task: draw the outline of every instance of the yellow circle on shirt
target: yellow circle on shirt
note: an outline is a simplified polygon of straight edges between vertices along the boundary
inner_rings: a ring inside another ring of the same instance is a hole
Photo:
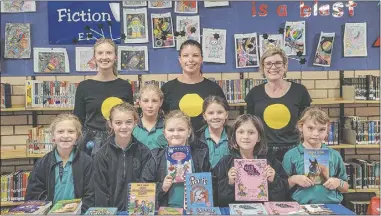
[[[281,129],[288,125],[290,121],[291,115],[289,109],[283,104],[272,104],[265,108],[263,116],[265,122],[270,128],[275,129]]]
[[[179,107],[181,111],[188,115],[190,117],[195,117],[201,114],[202,113],[202,109],[203,99],[197,94],[193,94],[195,93],[191,94],[187,94],[182,97],[179,103]]]
[[[109,117],[111,109],[116,105],[123,103],[122,99],[121,99],[117,97],[109,97],[103,101],[101,107],[101,112],[105,119],[108,120],[109,120]]]

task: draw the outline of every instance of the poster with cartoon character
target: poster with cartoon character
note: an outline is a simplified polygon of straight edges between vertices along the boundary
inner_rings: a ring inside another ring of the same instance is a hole
[[[147,6],[147,1],[139,1],[129,0],[127,1],[123,1],[122,4],[123,7],[142,7]]]
[[[235,46],[235,54],[236,68],[242,68],[259,67],[259,60],[257,40],[257,33],[251,33],[247,34],[234,34]]]
[[[297,22],[286,22],[284,30],[284,50],[287,56],[288,55],[297,55],[297,52],[302,51],[304,56],[306,54],[305,37],[305,31],[306,33],[305,25],[305,21],[301,21]]]
[[[203,28],[202,41],[203,57],[203,61],[206,62],[222,63],[226,63],[226,31],[225,29],[215,29]]]
[[[37,73],[68,73],[70,72],[68,56],[67,53],[66,48],[33,48],[34,66],[34,72]]]
[[[181,13],[194,14],[198,13],[198,1],[194,0],[177,0],[179,1],[175,1],[175,7],[174,12],[177,13]]]
[[[267,34],[265,38],[265,35],[259,35],[258,40],[259,38],[259,47],[260,55],[261,55],[269,49],[271,49],[277,47],[282,49],[284,48],[284,44],[283,35],[281,34]]]
[[[172,1],[158,0],[152,0],[148,1],[148,8],[172,8]]]
[[[148,71],[148,51],[147,46],[118,46],[118,70],[129,71]]]
[[[175,47],[174,35],[173,30],[173,24],[171,14],[169,11],[168,13],[156,14],[152,13],[151,15],[152,35],[152,40],[153,48],[162,48]]]
[[[36,2],[34,1],[28,1],[14,0],[11,0],[7,1],[2,1],[0,2],[1,6],[1,13],[15,13],[32,12],[36,12]]]
[[[147,14],[147,8],[140,8],[138,9],[123,9],[124,31],[124,33],[126,37],[124,41],[126,43],[147,43],[148,41]]]
[[[328,67],[331,65],[332,55],[333,46],[334,44],[335,32],[331,33],[327,33],[321,32],[314,60],[313,65],[318,66]]]
[[[94,48],[92,47],[76,47],[75,49],[76,57],[75,55],[76,65],[76,71],[95,71],[97,70],[95,61],[94,56]]]
[[[176,46],[177,50],[179,50],[182,43],[187,40],[190,39],[200,42],[200,18],[197,14],[197,16],[177,16],[176,19],[176,30],[179,34],[176,38]]]

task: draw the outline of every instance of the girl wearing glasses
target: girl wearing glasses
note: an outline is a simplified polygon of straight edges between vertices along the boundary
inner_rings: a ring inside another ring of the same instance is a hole
[[[264,123],[268,141],[269,153],[275,155],[279,161],[282,161],[285,153],[290,149],[299,143],[299,135],[296,129],[296,123],[304,109],[310,106],[311,100],[310,96],[305,86],[284,80],[286,76],[288,67],[288,59],[284,51],[279,48],[268,49],[261,57],[260,62],[260,71],[267,80],[267,83],[256,86],[250,90],[245,99],[247,106],[247,113],[259,116]]]

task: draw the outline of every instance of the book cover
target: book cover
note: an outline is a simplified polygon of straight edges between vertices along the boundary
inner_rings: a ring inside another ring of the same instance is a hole
[[[267,179],[264,173],[265,168],[267,165],[267,159],[234,159],[234,165],[237,170],[237,177],[235,183],[235,201],[268,201],[268,184]]]
[[[325,204],[311,204],[307,205],[301,205],[304,210],[308,213],[314,215],[328,215],[333,214],[333,211],[332,211],[328,208],[323,205]]]
[[[192,171],[191,166],[192,160],[190,150],[190,146],[179,146],[175,147],[168,147],[166,154],[167,162],[167,173],[173,177],[173,183],[184,182],[184,178],[187,173],[191,173]]]
[[[179,208],[165,207],[160,207],[158,211],[158,215],[183,215],[183,208]]]
[[[86,211],[85,215],[116,215],[118,210],[117,208],[107,207],[91,207]]]
[[[221,215],[221,212],[219,207],[194,207],[190,209],[190,213],[193,215]]]
[[[210,172],[204,172],[202,173],[187,173],[186,176],[185,186],[184,190],[185,194],[184,203],[184,207],[189,213],[191,208],[198,207],[213,207],[213,197],[212,178]]]
[[[295,214],[305,214],[305,212],[301,206],[296,202],[265,202],[264,205],[269,215],[276,215]]]
[[[154,183],[130,183],[129,186],[128,212],[129,215],[154,215],[155,208],[156,188],[156,184]]]
[[[16,207],[10,209],[8,213],[9,214],[38,214],[43,212],[49,208],[52,204],[52,202],[50,201],[44,201],[34,200],[30,200]]]
[[[304,149],[304,166],[305,176],[306,176],[314,182],[314,184],[323,184],[328,180],[329,176],[329,150],[327,149]]]
[[[266,215],[268,214],[263,204],[259,203],[250,203],[246,204],[229,204],[230,212],[231,215]]]
[[[73,199],[71,200],[61,200],[57,202],[49,212],[48,215],[51,214],[58,214],[56,213],[63,214],[77,214],[80,209],[82,204],[81,199]]]

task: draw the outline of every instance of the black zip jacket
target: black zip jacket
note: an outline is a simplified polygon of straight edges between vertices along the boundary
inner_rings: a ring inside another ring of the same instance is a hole
[[[169,195],[168,197],[169,192],[163,192],[162,187],[163,181],[167,174],[167,165],[166,152],[167,148],[161,149],[156,148],[152,150],[153,157],[147,164],[142,174],[142,180],[145,182],[156,182],[156,196],[157,194],[156,201],[157,201],[156,206],[158,208],[162,206],[168,206]],[[191,154],[194,167],[194,173],[205,172],[211,172],[211,166],[209,160],[209,154],[207,146],[197,141],[193,141],[191,146]]]
[[[216,166],[213,171],[214,175],[218,179],[216,184],[217,188],[217,205],[220,207],[228,207],[230,203],[237,203],[235,200],[235,185],[229,185],[228,172],[234,165],[234,159],[242,159],[239,153],[238,154],[235,150],[232,154],[224,156]],[[267,159],[267,164],[271,166],[276,172],[273,183],[268,183],[268,187],[269,201],[286,201],[286,197],[288,192],[288,176],[284,169],[282,165],[275,157],[271,155],[265,156],[258,156],[258,159]],[[240,204],[245,202],[239,201]]]
[[[54,198],[55,190],[55,180],[56,176],[55,171],[55,167],[59,165],[55,157],[54,153],[57,149],[52,149],[54,150],[48,153],[43,157],[35,164],[33,169],[29,176],[25,200],[44,200],[53,202]],[[76,150],[72,163],[72,167],[75,197],[82,199],[82,203],[81,212],[85,213],[89,207],[94,207],[94,191],[92,177],[93,172],[92,165],[92,158],[86,154],[82,151],[76,149]]]
[[[95,200],[95,207],[117,207],[119,211],[126,211],[127,207],[128,187],[128,183],[141,182],[141,173],[146,163],[152,156],[152,155],[148,147],[141,143],[132,135],[132,140],[128,147],[124,150],[115,144],[115,136],[111,136],[106,142],[97,152],[94,156],[94,178]]]

